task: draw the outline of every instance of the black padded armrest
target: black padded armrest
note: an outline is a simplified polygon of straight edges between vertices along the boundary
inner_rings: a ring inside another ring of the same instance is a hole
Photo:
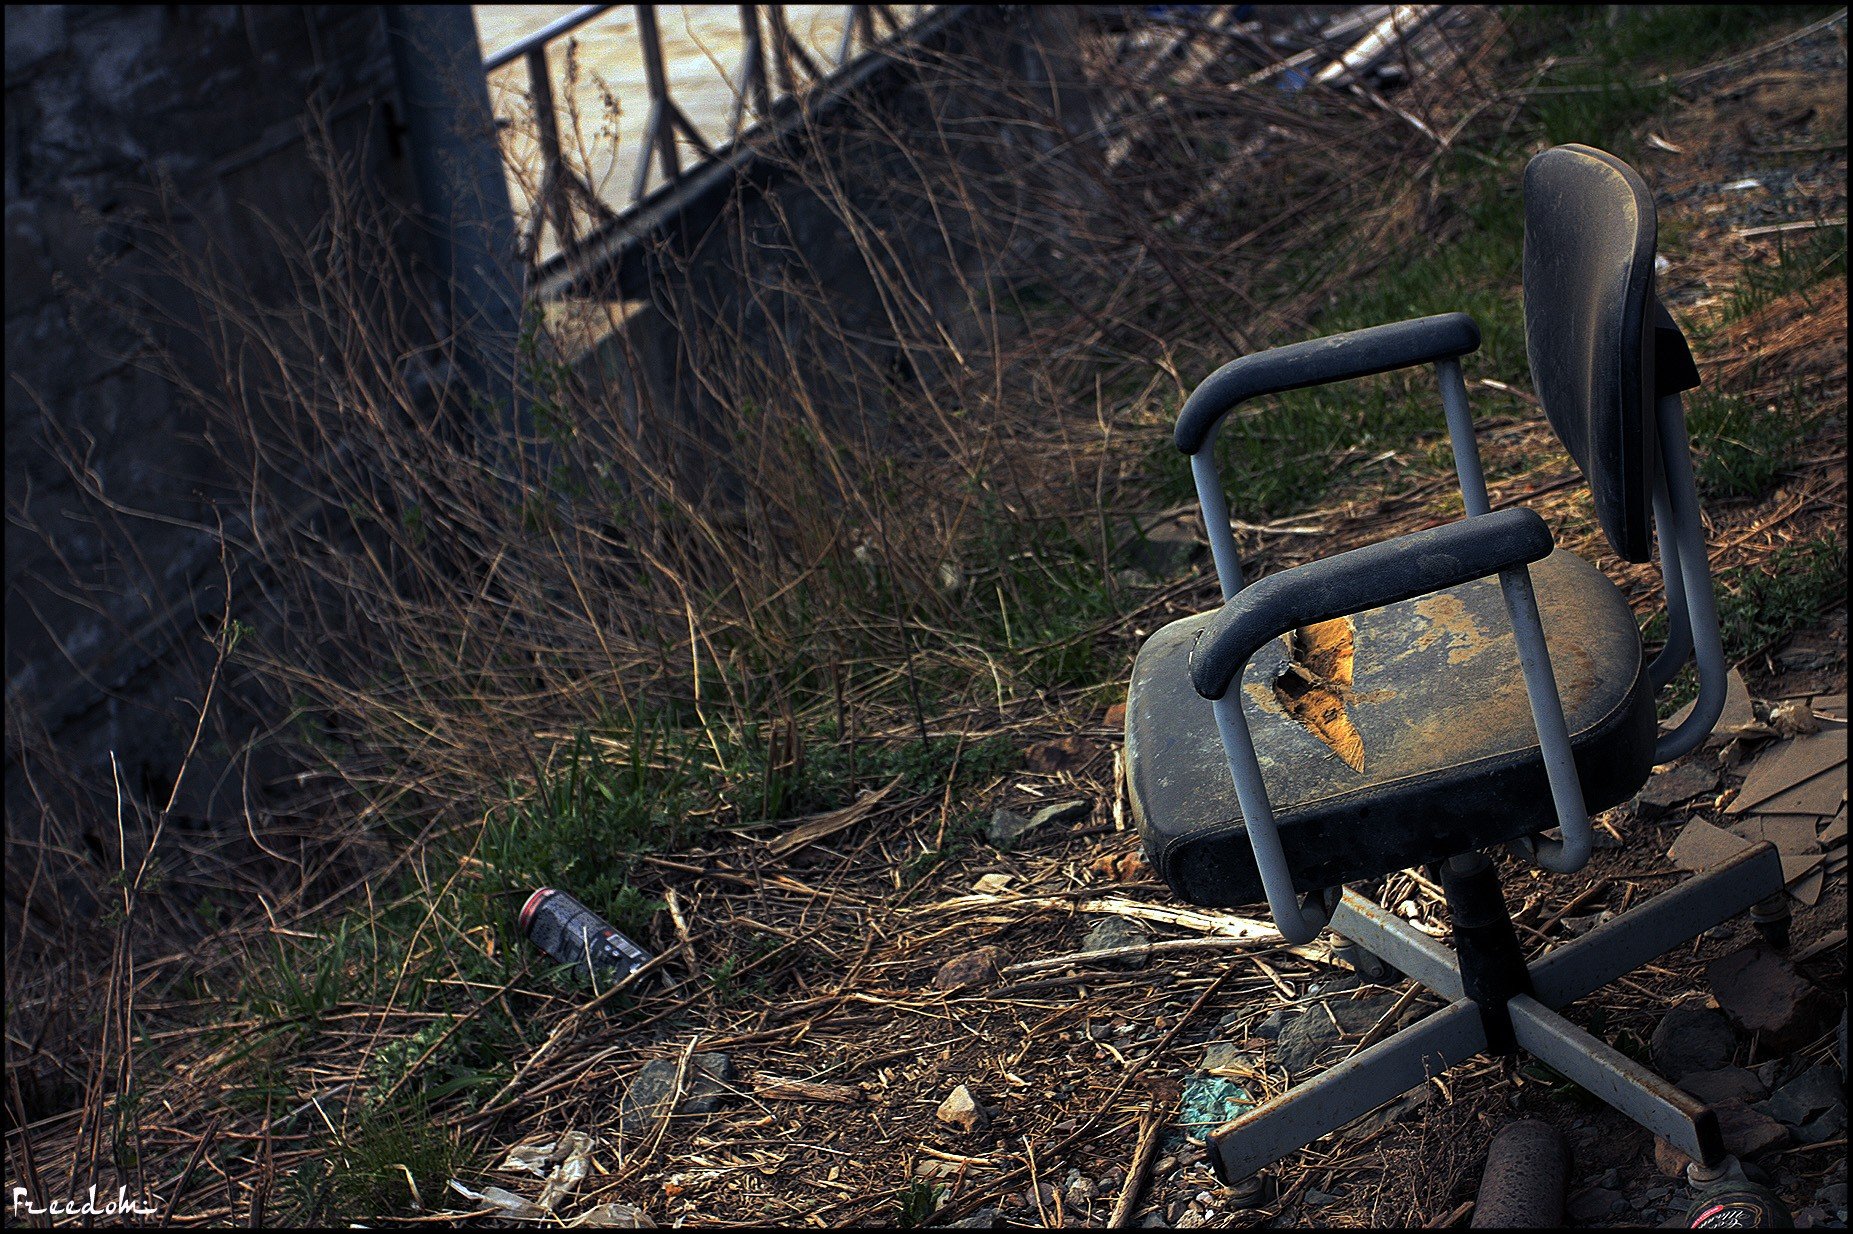
[[[1451,313],[1372,327],[1288,345],[1238,358],[1215,371],[1191,393],[1180,414],[1174,437],[1178,450],[1190,456],[1200,450],[1218,421],[1239,404],[1254,397],[1347,380],[1456,357],[1475,351],[1481,342],[1477,324],[1465,313]]]
[[[1210,699],[1222,698],[1251,656],[1270,640],[1299,627],[1376,608],[1440,590],[1544,558],[1554,548],[1548,527],[1536,513],[1522,507],[1466,519],[1359,548],[1265,577],[1229,599],[1206,627],[1190,656],[1192,681],[1199,694]]]

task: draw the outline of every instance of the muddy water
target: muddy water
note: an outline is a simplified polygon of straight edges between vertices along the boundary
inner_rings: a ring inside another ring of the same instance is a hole
[[[571,160],[584,168],[602,200],[620,209],[630,202],[649,103],[634,6],[624,5],[607,11],[574,31],[576,75],[567,90],[567,38],[556,39],[549,49],[563,147],[582,153]],[[729,141],[744,48],[739,5],[655,5],[671,97],[713,148]],[[527,69],[519,59],[490,75],[490,94],[497,116],[515,120],[503,133],[512,163],[510,182],[517,218],[527,219],[530,190],[538,183],[539,158],[526,103]],[[483,52],[489,56],[576,9],[576,5],[474,5]],[[788,27],[817,64],[826,71],[836,63],[847,10],[843,5],[782,5]],[[677,141],[684,168],[703,157],[684,136]],[[918,6],[893,6],[899,20],[911,21]],[[550,230],[543,244],[543,256],[557,250]],[[653,171],[651,188],[660,182]]]

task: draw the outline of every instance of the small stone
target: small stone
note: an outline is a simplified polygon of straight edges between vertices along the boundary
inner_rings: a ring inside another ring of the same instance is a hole
[[[1151,943],[1151,934],[1127,919],[1108,914],[1094,925],[1083,938],[1082,951],[1102,951]],[[1149,958],[1142,955],[1128,955],[1094,962],[1104,967],[1135,969],[1143,967]]]
[[[1610,1168],[1603,1173],[1597,1181],[1596,1185],[1602,1188],[1614,1190],[1620,1186],[1620,1171],[1616,1168]]]
[[[1126,703],[1116,703],[1108,708],[1103,721],[1104,726],[1110,729],[1117,729],[1124,726],[1126,718]]]
[[[1092,1202],[1099,1193],[1097,1185],[1077,1169],[1071,1169],[1063,1185],[1063,1197],[1069,1206],[1081,1206]]]
[[[1719,780],[1719,770],[1714,766],[1708,766],[1696,761],[1688,761],[1655,773],[1636,797],[1636,807],[1642,817],[1652,818],[1715,788]]]
[[[1191,560],[1206,550],[1207,546],[1194,527],[1177,518],[1172,518],[1141,528],[1136,528],[1130,538],[1122,543],[1121,552],[1130,565],[1155,579],[1166,579],[1181,571]]]
[[[663,1116],[674,1097],[678,1064],[675,1059],[656,1059],[646,1063],[632,1079],[620,1102],[619,1120],[621,1130],[627,1134],[641,1134],[653,1128]],[[719,1052],[705,1052],[691,1055],[682,1085],[682,1099],[677,1108],[681,1113],[700,1114],[712,1113],[731,1093],[730,1086],[735,1077],[735,1068],[729,1055]]]
[[[1676,1082],[1695,1072],[1718,1070],[1730,1063],[1737,1042],[1730,1021],[1719,1012],[1693,1004],[1685,1004],[1673,1008],[1664,1015],[1652,1034],[1649,1049],[1652,1065],[1663,1075]]]
[[[1789,1132],[1781,1123],[1739,1101],[1715,1103],[1712,1107],[1717,1116],[1726,1151],[1745,1161],[1789,1140]],[[1690,1159],[1685,1153],[1663,1139],[1656,1137],[1654,1154],[1656,1166],[1668,1177],[1682,1177]]]
[[[1054,825],[1085,821],[1091,814],[1093,805],[1090,801],[1084,799],[1058,803],[1043,807],[1031,815],[1029,821],[1031,829]]]
[[[1276,1009],[1254,1029],[1255,1035],[1270,1040],[1276,1039],[1294,1014],[1286,1009]]]
[[[1030,818],[1009,809],[999,808],[993,812],[987,831],[987,838],[992,845],[1000,849],[1009,849],[1032,828]]]
[[[1767,1088],[1752,1072],[1740,1067],[1725,1067],[1712,1070],[1693,1072],[1682,1077],[1677,1081],[1679,1088],[1709,1104],[1732,1100],[1755,1102],[1767,1097]]]
[[[1592,1187],[1580,1193],[1569,1201],[1565,1210],[1567,1216],[1581,1224],[1608,1216],[1626,1208],[1626,1200],[1618,1191],[1604,1187]]]
[[[951,1228],[984,1229],[997,1228],[1005,1223],[1001,1221],[998,1209],[994,1206],[987,1206],[979,1209],[971,1215],[952,1224]]]
[[[1252,1056],[1235,1042],[1220,1040],[1207,1043],[1200,1067],[1204,1072],[1241,1068],[1252,1064],[1253,1060]]]
[[[1395,997],[1384,995],[1359,1000],[1335,999],[1309,1007],[1283,1028],[1274,1044],[1274,1060],[1295,1076],[1309,1068],[1326,1050],[1340,1039],[1340,1033],[1356,1034],[1368,1031],[1395,1002]]]
[[[1024,761],[1026,768],[1033,772],[1048,774],[1077,770],[1093,757],[1096,747],[1080,736],[1070,735],[1033,744],[1025,750]]]
[[[1705,978],[1721,1008],[1744,1034],[1757,1033],[1761,1050],[1777,1053],[1794,1051],[1818,1036],[1826,1028],[1832,1005],[1823,991],[1804,979],[1787,958],[1761,944],[1753,944],[1711,963]]]
[[[1313,1206],[1323,1206],[1336,1202],[1340,1197],[1315,1188],[1309,1188],[1304,1194],[1304,1203]]]
[[[946,961],[935,974],[932,984],[935,989],[948,991],[970,986],[985,986],[999,980],[999,949],[993,946],[983,946]]]
[[[1830,1209],[1843,1209],[1847,1208],[1848,1186],[1844,1181],[1821,1187],[1814,1195],[1814,1202]]]
[[[1053,1204],[1055,1196],[1055,1188],[1047,1183],[1038,1182],[1024,1192],[1021,1198],[1023,1203],[1032,1210],[1041,1206],[1045,1207]]]
[[[971,1132],[983,1129],[989,1122],[988,1115],[965,1084],[958,1084],[936,1110],[936,1115],[941,1121],[962,1131]]]
[[[1794,1130],[1838,1106],[1844,1111],[1844,1098],[1836,1071],[1831,1065],[1823,1063],[1809,1069],[1780,1087],[1765,1101],[1759,1103],[1755,1108]]]

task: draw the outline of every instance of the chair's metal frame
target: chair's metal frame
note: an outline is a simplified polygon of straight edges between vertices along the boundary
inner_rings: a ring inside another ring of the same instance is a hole
[[[1287,939],[1305,942],[1327,927],[1450,1000],[1448,1006],[1210,1133],[1216,1169],[1233,1184],[1475,1054],[1527,1051],[1688,1154],[1702,1172],[1727,1161],[1716,1117],[1708,1107],[1572,1024],[1555,1010],[1752,907],[1758,926],[1778,941],[1786,938],[1787,907],[1779,855],[1768,843],[1757,846],[1525,965],[1490,862],[1479,852],[1453,858],[1441,868],[1458,941],[1453,952],[1353,892],[1319,888],[1298,901],[1237,689],[1212,704],[1244,820],[1273,916]],[[1655,763],[1667,762],[1699,747],[1722,714],[1727,676],[1680,397],[1672,393],[1656,404],[1659,462],[1653,506],[1670,637],[1647,671],[1656,692],[1696,657],[1700,695],[1687,719],[1656,742]],[[1523,565],[1499,571],[1562,839],[1537,835],[1511,845],[1518,854],[1556,873],[1578,871],[1590,858],[1591,830],[1528,569]],[[1446,358],[1435,365],[1467,519],[1490,512],[1459,360]],[[1213,428],[1190,462],[1224,600],[1236,596],[1244,582],[1216,462]],[[1480,916],[1475,929],[1462,928],[1470,904]]]

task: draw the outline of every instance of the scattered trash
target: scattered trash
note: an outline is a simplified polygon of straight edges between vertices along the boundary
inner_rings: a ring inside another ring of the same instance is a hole
[[[469,1200],[499,1208],[511,1216],[519,1219],[536,1220],[548,1218],[552,1215],[548,1210],[531,1201],[495,1186],[485,1187],[481,1192],[470,1189],[457,1180],[451,1179],[448,1184],[450,1188]]]
[[[607,984],[622,980],[654,958],[575,898],[559,889],[542,887],[532,894],[518,914],[519,929],[539,948],[559,963],[571,965],[576,975],[594,975]]]
[[[621,1202],[606,1202],[595,1206],[566,1224],[571,1227],[592,1228],[643,1229],[656,1228],[656,1223],[640,1210]]]
[[[1762,181],[1755,178],[1744,178],[1722,185],[1723,192],[1743,191],[1762,187]]]

